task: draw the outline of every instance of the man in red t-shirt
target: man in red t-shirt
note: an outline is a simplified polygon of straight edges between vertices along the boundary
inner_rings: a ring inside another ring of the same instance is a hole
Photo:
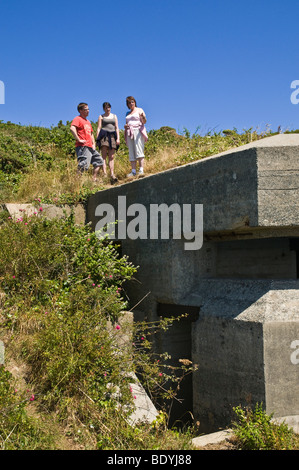
[[[89,109],[87,103],[80,103],[77,108],[80,115],[74,118],[71,124],[70,131],[76,140],[75,144],[78,164],[78,172],[82,173],[83,171],[87,171],[91,163],[93,166],[93,180],[96,181],[100,167],[103,166],[103,160],[99,153],[95,149],[95,141],[91,124],[87,117],[89,113]]]

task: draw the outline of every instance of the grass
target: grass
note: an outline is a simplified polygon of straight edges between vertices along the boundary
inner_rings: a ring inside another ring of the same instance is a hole
[[[287,426],[284,422],[279,424],[273,419],[273,414],[267,414],[265,411],[262,403],[257,403],[254,408],[246,408],[246,409],[239,407],[234,408],[237,418],[233,425],[234,432],[236,439],[237,446],[244,450],[299,450],[299,436],[294,433],[292,429]]]
[[[90,173],[81,177],[77,177],[74,141],[69,130],[70,123],[63,124],[59,122],[57,126],[47,129],[38,127],[17,125],[12,123],[0,123],[0,200],[7,202],[29,203],[39,198],[44,202],[51,202],[59,204],[84,202],[88,196],[97,191],[111,187],[110,180],[101,174],[97,184],[92,183]],[[239,134],[235,129],[219,132],[210,132],[205,135],[197,133],[191,135],[186,129],[180,134],[170,127],[165,126],[157,130],[149,130],[149,139],[145,146],[145,171],[147,175],[153,174],[199,160],[207,157],[274,134],[270,129],[260,132],[252,129],[244,130]],[[120,134],[121,143],[115,158],[115,169],[119,184],[129,181],[126,176],[130,171],[130,167],[127,148],[125,143],[123,130]],[[97,125],[93,123],[94,130]]]

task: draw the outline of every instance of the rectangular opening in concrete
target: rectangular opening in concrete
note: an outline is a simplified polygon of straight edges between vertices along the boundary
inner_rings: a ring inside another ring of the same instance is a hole
[[[187,313],[187,316],[176,321],[172,325],[165,333],[161,334],[160,350],[169,353],[171,357],[166,364],[170,366],[177,367],[181,365],[180,359],[185,359],[192,362],[192,323],[198,319],[199,311],[199,307],[180,305],[158,303],[157,308],[157,313],[159,317],[166,318],[172,317],[177,318]],[[192,373],[188,373],[182,380],[178,389],[176,398],[170,405],[170,425],[175,424],[177,426],[192,422],[193,412],[193,382]],[[180,372],[176,373],[180,376]]]
[[[289,238],[289,243],[290,249],[291,251],[295,251],[296,259],[296,272],[297,280],[299,277],[299,238],[295,237],[293,238]]]
[[[295,238],[291,240],[287,237],[282,237],[276,238],[268,238],[240,240],[217,242],[215,261],[215,277],[221,278],[256,279],[296,279],[299,275],[299,238]]]

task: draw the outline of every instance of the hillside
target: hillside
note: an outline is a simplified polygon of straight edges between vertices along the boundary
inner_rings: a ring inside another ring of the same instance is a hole
[[[93,192],[110,187],[110,180],[103,178],[101,174],[97,184],[92,183],[90,177],[85,175],[81,178],[77,178],[74,140],[69,130],[70,123],[59,122],[57,126],[50,128],[24,126],[17,124],[0,122],[0,201],[7,202],[31,202],[39,198],[43,203],[50,202],[58,204],[82,202]],[[235,130],[228,130],[220,132],[210,132],[203,136],[198,133],[191,135],[186,128],[180,136],[173,128],[163,127],[157,130],[149,130],[149,139],[145,147],[145,174],[152,174],[204,158],[273,134],[269,131],[258,132],[251,129],[245,130],[240,134]],[[123,130],[120,133],[121,143],[115,159],[115,169],[119,185],[127,180],[126,176],[130,171],[127,148],[124,139]],[[92,123],[95,131],[97,123]]]
[[[95,185],[89,175],[77,178],[73,137],[69,131],[69,124],[60,124],[50,129],[0,122],[0,202],[34,203],[39,210],[33,216],[21,211],[18,218],[10,217],[6,210],[0,211],[0,339],[5,345],[5,367],[0,366],[0,449],[5,450],[72,450],[193,450],[192,439],[198,431],[198,422],[182,428],[180,424],[170,430],[168,424],[168,412],[185,375],[192,373],[193,365],[182,360],[177,368],[168,365],[168,353],[157,356],[152,347],[155,335],[170,328],[173,320],[166,319],[156,324],[126,322],[129,303],[126,292],[126,282],[133,282],[137,269],[126,256],[120,257],[116,246],[106,239],[99,240],[89,227],[77,225],[72,216],[50,220],[43,217],[42,203],[73,204],[84,202],[93,192],[112,187],[103,177]],[[149,140],[146,146],[146,173],[151,174],[198,160],[273,134],[267,132],[259,134],[251,129],[239,135],[234,129],[216,133],[190,135],[186,129],[182,135],[168,127],[149,131]],[[274,448],[298,448],[298,442],[288,429],[272,427],[259,410],[258,420],[266,427],[257,433],[254,417],[249,414],[254,435],[258,435],[258,444]],[[131,426],[129,418],[136,402],[134,373],[160,412],[154,422]],[[116,173],[120,184],[129,180],[126,176],[129,171],[128,152],[121,132],[121,143],[116,159]],[[247,427],[242,435],[224,448],[242,448],[242,439],[247,439],[250,432],[250,420],[241,415]]]

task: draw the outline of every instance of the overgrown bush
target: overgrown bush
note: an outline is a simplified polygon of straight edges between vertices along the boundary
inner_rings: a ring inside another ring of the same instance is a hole
[[[62,425],[66,427],[72,438],[91,448],[146,448],[154,442],[158,434],[171,435],[172,446],[183,440],[174,431],[142,425],[133,428],[130,424],[129,417],[134,408],[135,398],[132,388],[136,380],[135,371],[141,377],[146,377],[145,386],[153,398],[157,396],[174,399],[174,392],[165,382],[178,382],[181,378],[174,377],[172,369],[169,373],[162,372],[163,358],[156,358],[151,347],[150,333],[144,324],[134,326],[126,320],[125,310],[127,306],[125,283],[132,278],[137,268],[132,265],[127,258],[119,256],[116,247],[107,239],[99,240],[89,226],[80,226],[75,224],[72,216],[61,219],[47,220],[43,218],[41,205],[31,217],[22,212],[17,219],[7,218],[2,220],[0,231],[0,327],[8,353],[27,365],[26,383],[34,395],[34,405],[39,414],[54,414]],[[169,321],[165,321],[149,329],[167,328]],[[181,376],[190,371],[182,367]],[[12,441],[6,437],[7,443]]]
[[[2,366],[0,366],[0,450],[25,450],[29,448],[33,450],[48,449],[54,448],[51,433],[45,431],[35,418],[29,416],[27,412],[28,407],[34,400],[34,395],[28,390],[21,391],[16,388],[15,381],[11,373]]]
[[[296,447],[298,448],[298,439],[292,429],[291,429],[284,423],[278,424],[273,421],[273,414],[268,415],[265,411],[262,404],[257,403],[254,409],[244,409],[240,407],[235,407],[234,410],[237,416],[237,420],[234,424],[234,432],[239,442],[240,446],[243,450],[290,450]]]

